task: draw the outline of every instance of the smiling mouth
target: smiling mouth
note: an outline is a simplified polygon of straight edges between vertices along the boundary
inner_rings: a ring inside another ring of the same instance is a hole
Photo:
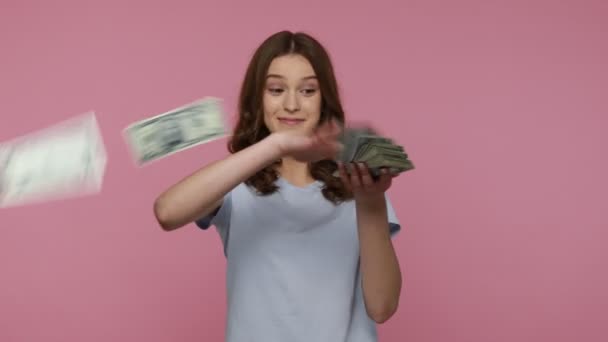
[[[296,125],[306,120],[302,119],[286,118],[278,118],[279,122],[280,122],[287,125]]]

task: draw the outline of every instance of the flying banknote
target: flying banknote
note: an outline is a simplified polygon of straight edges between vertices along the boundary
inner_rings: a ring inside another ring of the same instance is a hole
[[[10,207],[66,198],[83,196],[97,193],[101,190],[107,159],[106,151],[94,112],[88,112],[78,116],[33,133],[28,134],[11,141],[0,143],[0,207]]]
[[[136,164],[141,166],[200,144],[219,139],[227,135],[221,98],[207,97],[176,109],[129,125],[124,131],[124,135]]]

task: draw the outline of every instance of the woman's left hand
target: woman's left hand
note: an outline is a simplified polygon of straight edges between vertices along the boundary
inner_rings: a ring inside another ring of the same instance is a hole
[[[381,169],[381,173],[378,179],[375,182],[368,168],[364,163],[350,163],[350,174],[347,172],[345,163],[338,163],[340,177],[346,188],[352,192],[356,201],[365,201],[369,199],[376,199],[380,196],[384,197],[384,193],[391,187],[393,175],[389,173],[387,169]]]

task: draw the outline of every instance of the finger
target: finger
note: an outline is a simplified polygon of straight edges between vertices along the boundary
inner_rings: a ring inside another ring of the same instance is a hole
[[[361,179],[362,186],[366,187],[375,185],[374,184],[374,180],[373,180],[368,168],[365,164],[366,163],[358,163],[358,167]]]
[[[332,125],[332,129],[331,131],[333,136],[338,137],[342,132],[343,129],[335,120]]]
[[[357,189],[361,188],[362,184],[359,173],[358,168],[355,163],[351,163],[349,164],[350,176],[350,181],[353,189]]]
[[[344,149],[344,145],[342,143],[338,142],[335,142],[331,144],[332,150],[332,154],[335,154],[342,151]]]
[[[306,147],[307,148],[313,147],[323,142],[320,139],[320,137],[313,135],[307,140],[305,141],[307,142]]]
[[[337,136],[341,132],[341,128],[338,124],[335,119],[330,119],[321,126],[321,132],[322,132],[327,136]]]
[[[393,172],[388,168],[386,168],[387,179],[388,178],[392,179],[397,177],[401,174],[397,172]]]
[[[339,175],[345,187],[348,191],[352,191],[352,188],[349,177],[346,170],[345,164],[342,162],[338,162],[338,167]]]
[[[332,141],[330,134],[327,133],[327,131],[321,131],[316,134],[316,135],[319,139],[321,141],[325,143],[330,143],[328,142]]]
[[[340,152],[344,147],[342,144],[338,143],[330,143],[322,146],[320,150],[320,154],[325,158],[330,159],[335,159]]]
[[[333,139],[329,136],[318,135],[320,136],[316,136],[316,142],[318,142],[319,146],[323,152],[324,155],[328,157],[330,156],[332,157],[336,155],[340,151],[344,148],[343,144],[335,139]]]
[[[332,119],[329,126],[331,134],[336,135],[340,134],[340,133],[342,129],[341,127],[336,120]]]
[[[326,138],[328,137],[328,135],[325,129],[321,127],[320,129],[315,132],[313,136],[317,138],[318,141],[324,144],[328,144],[327,143],[330,139]]]
[[[391,181],[392,183],[392,178],[396,176],[392,175],[387,168],[382,168],[381,170],[381,174],[378,182],[382,184],[383,185],[390,185]]]
[[[323,140],[327,141],[331,141],[336,140],[336,139],[338,135],[331,127],[324,127],[318,132],[318,136],[320,136]]]
[[[325,155],[334,155],[343,148],[343,144],[342,144],[334,139],[331,139],[324,135],[319,134],[314,136],[314,142],[315,146],[319,149],[319,151]]]

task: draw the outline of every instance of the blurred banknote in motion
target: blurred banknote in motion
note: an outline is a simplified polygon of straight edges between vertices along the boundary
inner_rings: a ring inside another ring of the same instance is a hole
[[[335,159],[344,163],[354,163],[362,162],[366,164],[374,178],[379,177],[381,168],[386,168],[391,173],[395,175],[414,169],[414,166],[409,157],[402,146],[394,143],[392,139],[378,135],[371,128],[364,126],[359,127],[348,127],[344,128],[339,139],[344,148],[339,153]],[[338,176],[338,171],[334,175]]]
[[[23,136],[11,141],[0,143],[0,207],[10,207],[72,197],[77,197],[96,193],[101,190],[107,158],[103,141],[94,112],[89,112],[49,127]]]
[[[197,145],[221,138],[227,135],[222,108],[222,100],[214,97],[207,97],[170,111],[132,124],[124,130],[124,134],[136,163],[140,166]]]

